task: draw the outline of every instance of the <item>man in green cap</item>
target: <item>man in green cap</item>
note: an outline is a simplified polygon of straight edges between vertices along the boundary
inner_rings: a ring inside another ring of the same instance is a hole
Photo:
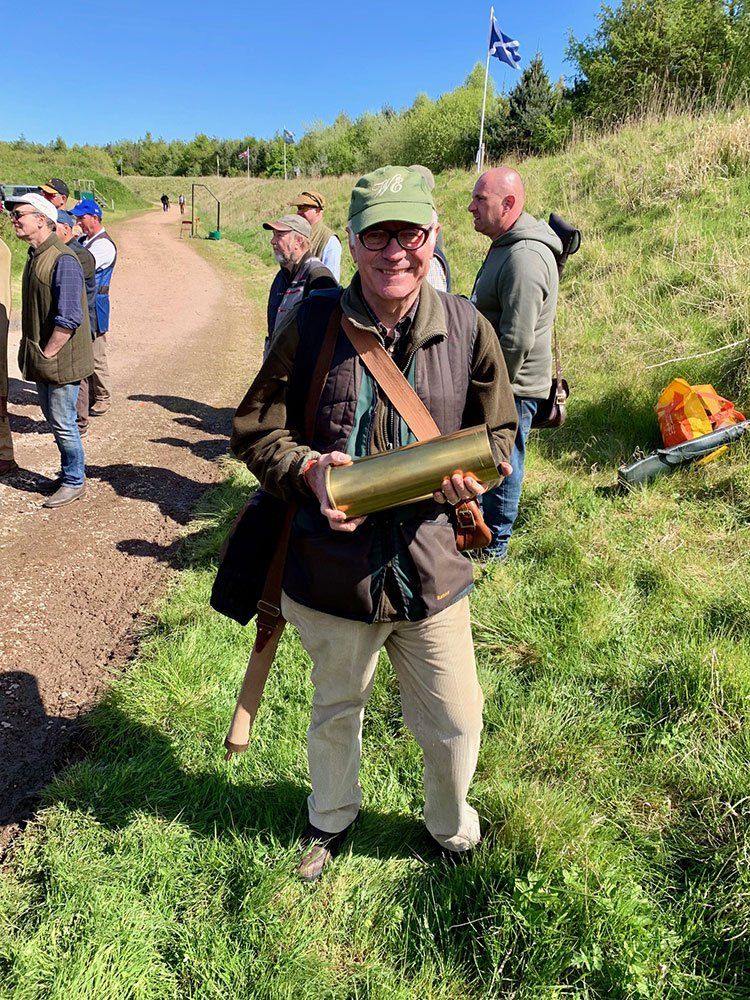
[[[477,763],[483,700],[476,673],[468,604],[473,565],[456,550],[453,527],[445,506],[480,495],[486,487],[468,475],[447,477],[433,499],[351,520],[333,506],[325,488],[326,468],[413,442],[414,438],[360,358],[343,327],[351,323],[391,355],[444,434],[478,424],[489,425],[498,468],[505,476],[516,428],[515,407],[500,347],[492,327],[466,299],[437,291],[425,281],[439,228],[432,196],[423,177],[405,167],[388,166],[360,178],[351,195],[348,231],[349,247],[358,270],[348,288],[311,293],[274,340],[269,355],[235,415],[232,447],[268,492],[298,504],[284,572],[281,615],[296,627],[313,663],[314,698],[307,743],[312,789],[308,802],[309,823],[298,873],[304,880],[316,879],[339,849],[361,806],[359,771],[363,712],[372,688],[379,651],[385,647],[399,681],[404,720],[424,752],[425,826],[441,849],[459,857],[480,841],[479,818],[465,798]],[[336,342],[320,402],[311,441],[300,432],[307,387],[330,325]]]

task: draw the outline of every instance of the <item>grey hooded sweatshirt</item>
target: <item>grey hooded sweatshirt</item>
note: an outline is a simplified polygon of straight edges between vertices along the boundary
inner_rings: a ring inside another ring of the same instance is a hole
[[[494,240],[476,278],[471,299],[479,311],[491,322],[499,337],[514,395],[520,397],[547,398],[552,384],[552,331],[558,295],[558,278],[556,255],[562,252],[561,240],[546,223],[523,212],[510,230]]]

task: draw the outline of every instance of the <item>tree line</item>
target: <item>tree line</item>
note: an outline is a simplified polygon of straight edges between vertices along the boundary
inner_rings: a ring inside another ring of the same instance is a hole
[[[649,110],[726,106],[748,97],[750,78],[750,0],[622,0],[616,8],[603,3],[595,31],[583,40],[569,39],[566,58],[575,67],[571,82],[550,80],[539,53],[530,62],[508,94],[498,94],[490,82],[486,122],[486,157],[496,161],[511,152],[526,154],[551,152],[566,144],[577,124],[604,129]],[[452,167],[470,167],[476,155],[484,78],[484,67],[477,65],[462,85],[434,100],[420,93],[410,108],[398,111],[387,105],[376,113],[366,113],[354,119],[342,112],[331,125],[317,124],[286,150],[288,167],[310,176],[361,173],[387,163],[421,162],[436,172]],[[162,176],[243,175],[272,177],[283,175],[284,138],[260,139],[250,136],[224,140],[200,134],[190,141],[155,139],[149,132],[141,139],[110,143],[104,148],[122,173]]]

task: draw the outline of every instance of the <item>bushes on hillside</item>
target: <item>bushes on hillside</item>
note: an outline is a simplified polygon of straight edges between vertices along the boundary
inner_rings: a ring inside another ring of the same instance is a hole
[[[571,39],[568,54],[579,70],[573,96],[578,113],[605,125],[653,106],[675,105],[695,107],[707,99],[721,102],[733,99],[747,90],[750,73],[750,9],[745,0],[623,0],[617,8],[602,7],[597,31],[582,41]]]
[[[539,53],[532,59],[507,97],[497,95],[490,81],[487,104],[486,143],[488,158],[496,161],[515,151],[523,155],[556,151],[566,142],[578,120],[597,127],[609,127],[636,113],[670,107],[697,107],[707,100],[720,105],[747,94],[750,77],[750,0],[621,0],[615,8],[602,4],[596,32],[580,41],[571,37],[567,56],[577,69],[572,86],[551,84]],[[287,147],[287,165],[311,176],[364,172],[386,163],[421,162],[435,171],[472,165],[477,149],[485,67],[477,65],[462,85],[433,100],[424,93],[417,96],[411,107],[398,112],[386,104],[378,113],[366,113],[353,120],[342,112],[331,125],[315,124],[295,146]],[[121,157],[124,172],[157,175],[228,175],[280,176],[283,172],[284,147],[280,135],[266,141],[253,138],[223,140],[199,134],[191,142],[154,140],[149,133],[140,141],[115,143],[106,148],[116,163]]]

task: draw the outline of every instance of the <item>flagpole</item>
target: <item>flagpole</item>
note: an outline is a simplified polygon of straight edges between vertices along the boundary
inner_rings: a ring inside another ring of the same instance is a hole
[[[487,52],[484,87],[479,142],[479,147],[477,155],[477,174],[481,173],[484,159],[483,150],[483,141],[488,81],[490,54],[490,45],[494,15],[494,7],[491,7],[490,16],[490,24],[487,45]]]

